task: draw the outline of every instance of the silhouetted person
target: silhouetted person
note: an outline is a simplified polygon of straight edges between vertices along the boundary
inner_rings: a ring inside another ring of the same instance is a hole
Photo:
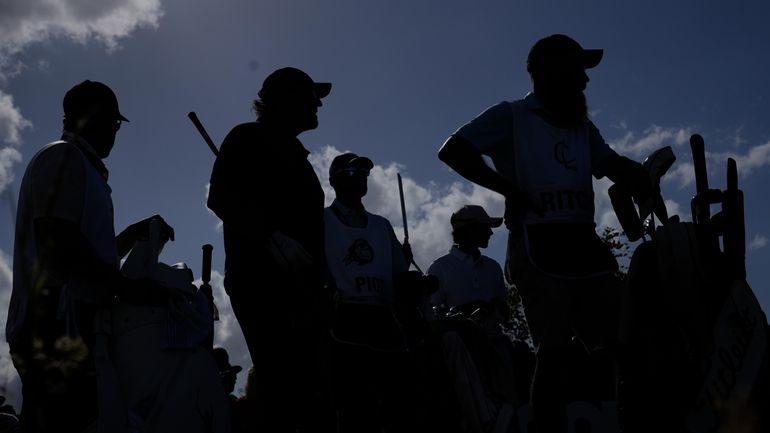
[[[329,181],[335,192],[335,200],[325,211],[326,240],[325,247],[330,278],[329,285],[335,289],[336,311],[332,333],[335,340],[334,351],[334,384],[340,432],[381,432],[384,424],[394,428],[397,415],[404,415],[405,410],[396,408],[396,403],[406,400],[406,390],[398,386],[404,382],[403,336],[394,318],[393,303],[394,277],[408,270],[408,264],[390,222],[384,218],[366,211],[362,201],[368,190],[367,180],[374,163],[369,159],[350,152],[334,157],[329,170]]]
[[[229,355],[226,349],[222,347],[215,347],[212,351],[212,353],[216,362],[220,379],[225,390],[225,391],[233,402],[236,398],[233,394],[237,380],[237,374],[242,371],[242,367],[237,365],[231,365],[229,359]]]
[[[298,134],[318,127],[317,112],[323,98],[330,93],[331,83],[315,83],[306,73],[294,68],[282,68],[266,77],[254,105],[258,120],[235,126],[224,140],[211,175],[208,205],[223,222],[225,253],[225,288],[246,340],[255,370],[262,421],[270,431],[292,431],[310,428],[310,412],[319,406],[318,342],[321,335],[323,311],[329,304],[323,291],[324,194],[313,168],[307,158],[309,153],[297,138]]]
[[[493,233],[491,228],[500,227],[504,218],[491,218],[481,206],[467,204],[452,214],[450,221],[452,228],[453,245],[449,253],[436,259],[429,267],[427,273],[436,276],[439,281],[439,289],[431,297],[431,304],[435,307],[444,307],[449,308],[482,302],[493,309],[492,313],[499,317],[498,323],[509,316],[508,295],[501,266],[493,259],[481,254],[480,249],[488,247],[489,240]]]
[[[119,261],[130,249],[137,239],[148,234],[149,222],[154,216],[131,226],[115,237],[111,191],[107,183],[108,172],[103,162],[113,148],[117,131],[126,119],[119,111],[116,96],[110,88],[102,83],[87,80],[71,88],[64,97],[64,130],[61,140],[45,145],[30,161],[21,183],[15,238],[13,291],[9,308],[6,332],[14,364],[21,377],[23,399],[21,422],[25,432],[69,431],[77,432],[93,424],[97,416],[97,393],[95,367],[91,351],[94,343],[94,316],[97,308],[114,305],[119,299],[129,302],[153,302],[164,291],[149,281],[126,279],[118,270]],[[163,222],[164,236],[173,237],[173,230]]]
[[[584,91],[589,80],[586,70],[599,64],[603,50],[586,50],[566,35],[553,35],[540,40],[532,47],[527,60],[527,69],[533,82],[533,92],[522,99],[494,105],[452,134],[439,151],[439,158],[468,180],[502,194],[506,200],[505,225],[510,230],[505,272],[521,293],[529,326],[537,351],[537,366],[533,382],[531,401],[540,432],[564,431],[566,425],[564,385],[559,380],[569,358],[565,355],[575,334],[591,352],[612,345],[616,339],[618,314],[618,284],[613,275],[618,266],[612,254],[595,233],[592,175],[598,179],[606,176],[613,181],[626,184],[640,199],[649,194],[651,186],[641,165],[617,154],[609,147],[588,117]],[[482,155],[490,156],[495,169],[485,164]]]

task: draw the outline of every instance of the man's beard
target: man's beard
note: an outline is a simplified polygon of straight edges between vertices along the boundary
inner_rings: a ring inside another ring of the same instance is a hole
[[[577,127],[584,123],[587,118],[587,103],[586,98],[583,92],[569,93],[565,92],[556,96],[553,101],[553,105],[549,107],[558,123],[566,127]]]

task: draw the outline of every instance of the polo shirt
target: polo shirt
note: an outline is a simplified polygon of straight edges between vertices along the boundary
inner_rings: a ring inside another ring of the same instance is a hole
[[[279,231],[297,241],[310,253],[319,265],[323,265],[324,209],[324,193],[316,174],[308,159],[309,152],[296,137],[277,128],[267,122],[258,121],[237,125],[226,136],[212,170],[207,205],[223,221],[224,241],[226,253],[225,267],[228,281],[254,281],[254,268],[274,267],[263,247],[270,233]]]
[[[60,294],[58,316],[65,319],[67,334],[76,335],[80,333],[75,327],[73,310],[76,300],[89,302],[101,299],[98,293],[106,289],[90,281],[71,276],[59,275],[52,269],[39,269],[34,221],[39,218],[54,218],[66,220],[76,224],[102,260],[118,268],[118,258],[114,228],[114,213],[111,195],[111,189],[107,183],[108,172],[94,150],[86,141],[74,134],[65,132],[61,140],[48,144],[35,154],[28,165],[21,183],[18,205],[14,253],[14,272],[13,287],[6,326],[6,337],[10,342],[19,334],[26,321],[30,292],[35,288]]]
[[[431,305],[445,305],[450,308],[476,301],[490,301],[496,298],[506,300],[508,295],[501,267],[496,261],[481,254],[478,259],[461,251],[457,246],[453,246],[447,255],[437,258],[429,267],[426,273],[436,276],[439,281],[439,288],[431,297]]]

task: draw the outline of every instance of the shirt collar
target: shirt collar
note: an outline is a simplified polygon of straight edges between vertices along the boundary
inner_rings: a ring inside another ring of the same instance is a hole
[[[365,227],[367,222],[365,210],[363,207],[359,209],[348,207],[335,198],[333,201],[331,206],[338,212],[336,212],[344,224],[351,226],[360,226]]]
[[[481,253],[477,260],[473,256],[466,253],[459,249],[458,245],[453,245],[449,252],[450,256],[451,256],[462,262],[469,261],[473,263],[478,263],[482,257]]]
[[[524,100],[525,106],[548,122],[550,122],[549,118],[553,117],[548,109],[544,107],[540,101],[533,92],[529,92],[525,95]],[[588,122],[587,116],[583,121],[584,124]]]
[[[94,149],[84,138],[75,133],[64,130],[62,136],[62,140],[72,143],[80,149],[94,166],[106,181],[109,175],[109,172],[103,162]]]

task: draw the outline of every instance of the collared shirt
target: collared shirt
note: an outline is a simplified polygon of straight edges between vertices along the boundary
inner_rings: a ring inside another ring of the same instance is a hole
[[[428,274],[436,276],[439,281],[439,289],[431,297],[431,305],[445,305],[449,307],[459,306],[475,301],[489,301],[496,299],[507,300],[507,290],[501,267],[495,260],[483,255],[476,258],[461,251],[457,246],[453,246],[449,253],[435,260],[427,270]]]
[[[594,212],[594,200],[591,176],[604,177],[599,168],[604,160],[615,153],[607,144],[591,121],[586,119],[582,126],[571,128],[559,128],[550,123],[541,115],[544,109],[534,94],[530,93],[523,100],[505,101],[489,108],[470,122],[458,129],[454,134],[464,138],[475,146],[481,153],[490,157],[497,172],[530,196],[543,207],[545,214],[541,216],[530,211],[524,217],[524,224],[557,223],[578,223],[593,224]],[[506,220],[509,229],[519,222]]]
[[[223,222],[227,279],[233,281],[253,281],[255,266],[272,266],[265,252],[266,238],[277,230],[300,243],[314,258],[319,265],[323,265],[323,245],[324,227],[323,223],[324,193],[313,167],[307,159],[309,152],[296,137],[278,129],[267,122],[258,121],[236,125],[224,140],[212,171],[207,205]]]
[[[118,256],[115,241],[113,208],[111,197],[111,190],[106,181],[107,171],[90,145],[80,137],[66,131],[61,140],[46,145],[31,159],[22,179],[18,205],[14,252],[14,275],[13,288],[6,327],[6,334],[9,341],[18,335],[26,322],[32,289],[60,295],[58,313],[71,320],[71,307],[75,299],[86,301],[99,298],[99,293],[106,289],[88,281],[58,274],[52,269],[41,269],[35,236],[34,221],[40,218],[52,218],[65,220],[75,224],[103,261],[118,267]],[[75,335],[78,331],[73,329],[66,332]]]
[[[332,203],[331,207],[335,214],[344,225],[355,228],[366,228],[368,220],[366,210],[362,207],[357,209],[345,206],[335,198]]]

